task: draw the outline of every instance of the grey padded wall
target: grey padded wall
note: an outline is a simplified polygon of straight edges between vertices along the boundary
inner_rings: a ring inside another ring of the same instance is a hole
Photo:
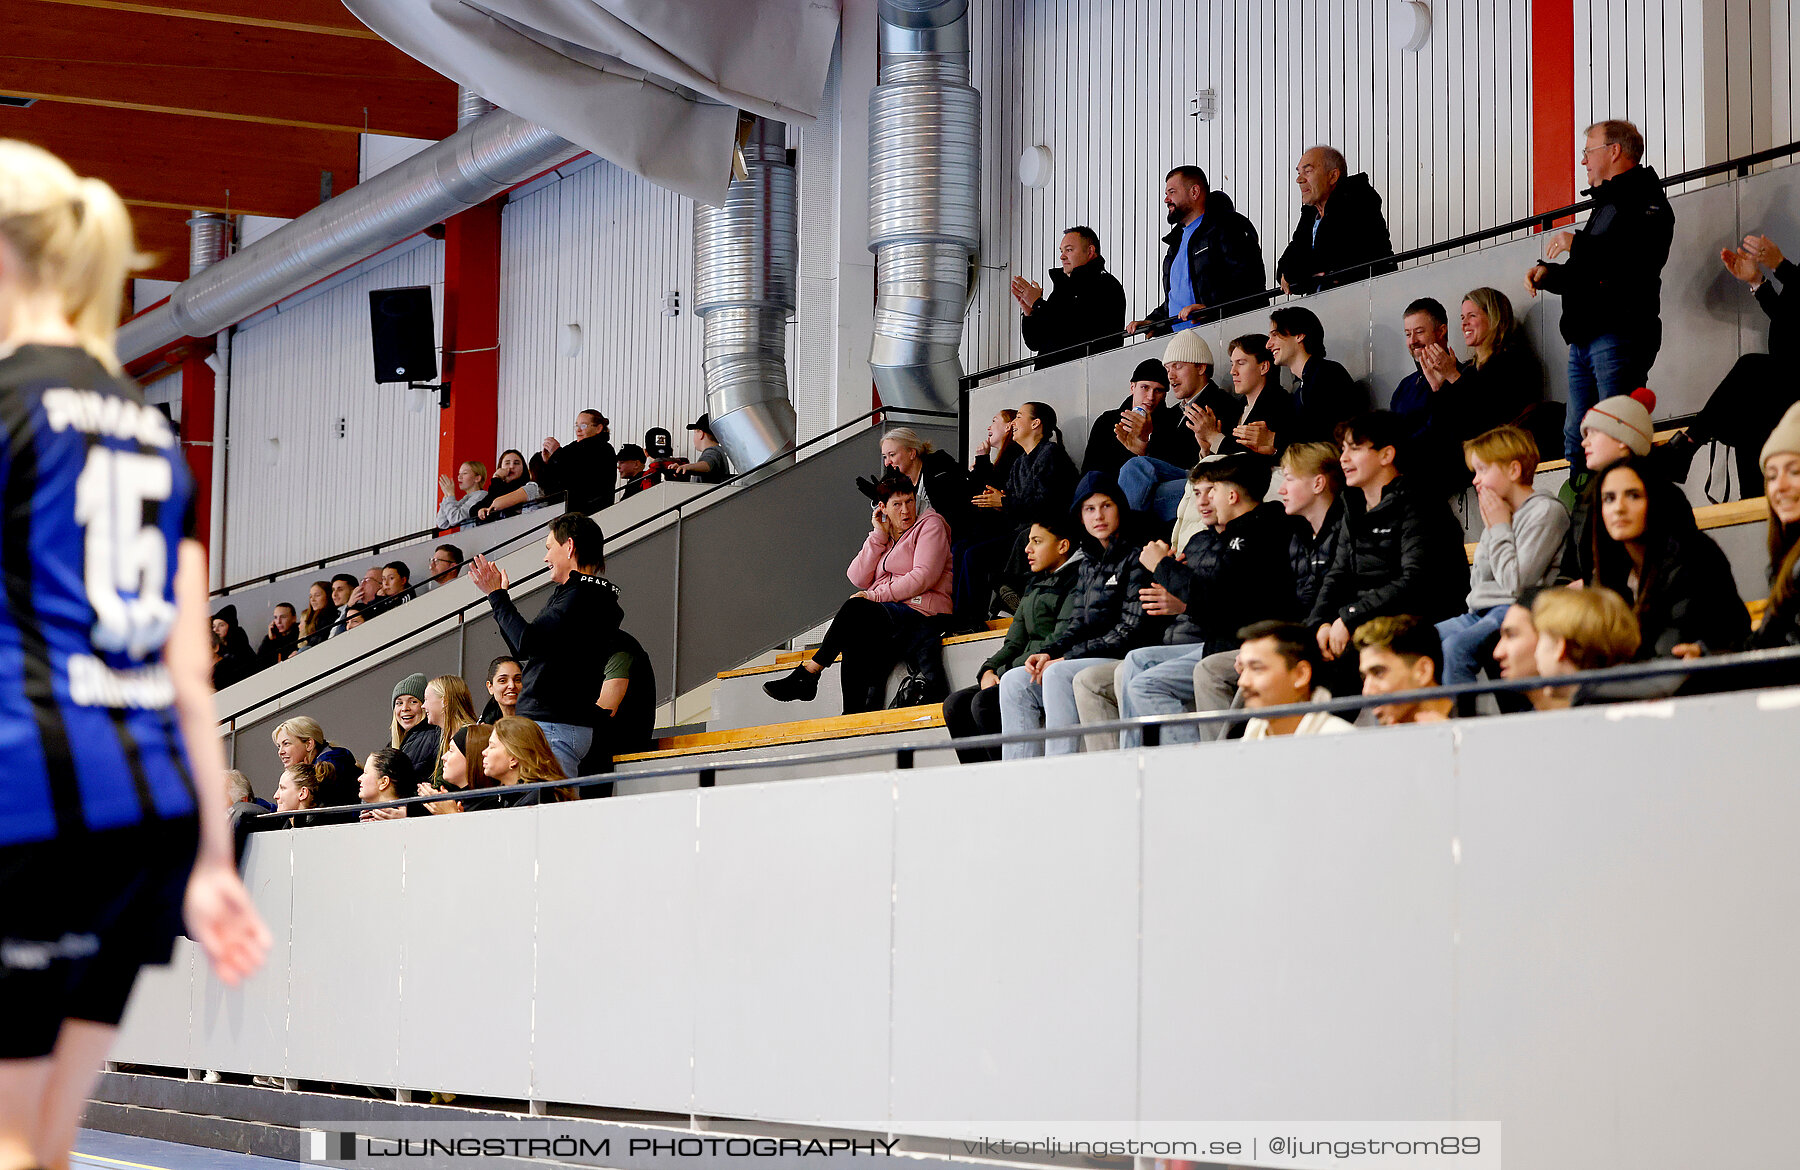
[[[1790,1009],[1800,944],[1782,925],[1800,911],[1800,875],[1791,860],[1800,796],[1788,773],[1800,745],[1800,688],[1293,739],[721,787],[520,810],[258,834],[249,848],[248,883],[276,938],[268,968],[238,990],[223,991],[183,945],[174,970],[142,980],[128,1010],[117,1060],[929,1136],[994,1133],[981,1122],[1029,1121],[1033,1137],[1072,1124],[1275,1120],[1500,1121],[1509,1167],[1650,1170],[1765,1163],[1800,1085],[1800,1019]],[[444,1026],[474,1010],[456,997],[482,990],[481,1027]]]
[[[880,428],[866,428],[753,484],[702,494],[683,484],[679,510],[609,540],[607,575],[620,589],[626,629],[639,638],[655,664],[660,702],[704,684],[715,675],[823,622],[853,590],[843,573],[869,530],[869,506],[854,486],[855,477],[880,474]],[[463,674],[479,709],[486,701],[485,666],[505,648],[489,609],[470,581],[462,578],[221,692],[217,708],[234,729],[232,757],[262,796],[271,794],[279,773],[269,734],[282,721],[300,713],[318,719],[330,739],[360,756],[388,742],[392,689],[407,673]],[[534,617],[548,598],[540,536],[526,532],[499,564],[517,584],[511,593],[524,616]],[[954,446],[954,424],[913,423],[923,436],[947,447]],[[395,639],[407,639],[366,661],[359,660],[373,648]],[[535,523],[546,526],[553,514],[546,510]],[[623,503],[618,520],[632,519]],[[269,698],[293,686],[294,694]]]

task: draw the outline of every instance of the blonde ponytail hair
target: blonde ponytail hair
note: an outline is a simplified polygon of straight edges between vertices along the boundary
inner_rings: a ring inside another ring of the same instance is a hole
[[[112,372],[119,372],[115,341],[127,273],[145,266],[148,259],[136,250],[130,216],[117,194],[103,180],[77,177],[60,159],[36,146],[15,140],[0,139],[0,239],[11,251],[26,287],[53,290],[60,296],[62,311],[86,350]]]

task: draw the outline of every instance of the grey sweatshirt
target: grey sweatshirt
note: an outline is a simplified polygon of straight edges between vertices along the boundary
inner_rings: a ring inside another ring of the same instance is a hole
[[[1526,587],[1550,585],[1556,577],[1556,569],[1570,525],[1570,515],[1558,498],[1541,490],[1535,490],[1530,498],[1516,510],[1511,523],[1491,526],[1482,531],[1474,558],[1468,603],[1471,613],[1513,603]]]

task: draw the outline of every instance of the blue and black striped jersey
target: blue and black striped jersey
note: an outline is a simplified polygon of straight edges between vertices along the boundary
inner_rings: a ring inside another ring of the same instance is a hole
[[[175,579],[179,542],[193,530],[193,483],[167,418],[135,388],[76,347],[24,346],[0,360],[0,761],[0,846],[135,824],[153,817],[191,815],[196,807],[191,773],[173,709],[173,691],[162,657],[175,617]]]

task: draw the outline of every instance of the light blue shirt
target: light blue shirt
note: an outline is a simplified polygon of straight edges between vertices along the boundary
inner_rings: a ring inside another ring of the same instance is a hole
[[[1177,253],[1170,267],[1167,311],[1172,322],[1183,309],[1196,303],[1197,299],[1191,280],[1187,260],[1188,249],[1193,235],[1205,218],[1203,213],[1185,226]],[[1175,321],[1173,326],[1176,331],[1195,327],[1199,321],[1191,320],[1186,322]]]

